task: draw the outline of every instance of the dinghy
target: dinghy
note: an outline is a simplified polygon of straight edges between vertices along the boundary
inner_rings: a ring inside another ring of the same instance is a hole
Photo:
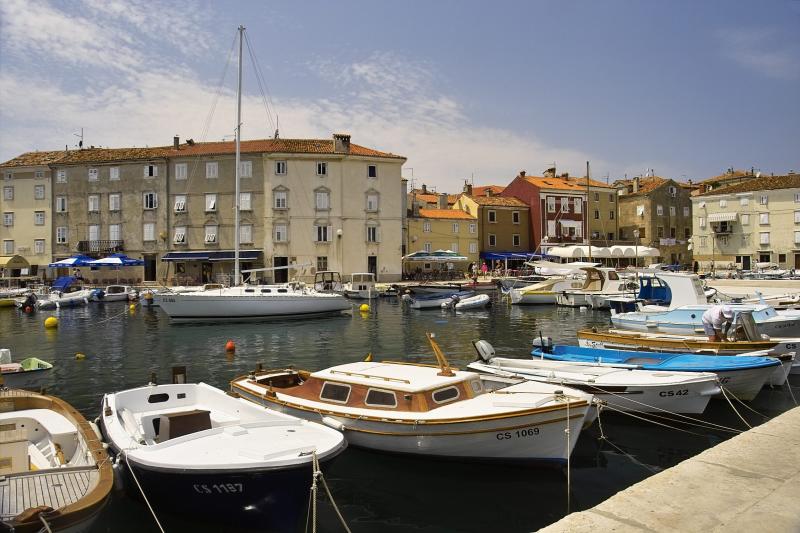
[[[416,309],[441,308],[443,303],[448,303],[455,297],[460,299],[464,298],[468,298],[476,294],[472,291],[448,291],[450,292],[435,293],[418,295],[404,294],[401,298],[403,302],[408,304],[412,308]]]
[[[92,299],[96,301],[110,302],[134,300],[138,298],[138,293],[134,288],[124,285],[110,285],[105,288],[94,292]]]
[[[16,389],[40,390],[51,373],[53,366],[52,364],[35,357],[26,358],[17,363],[12,362],[11,353],[9,349],[4,348],[0,350],[0,372],[2,376],[2,384],[6,387]]]
[[[775,369],[781,365],[775,358],[751,356],[709,356],[685,353],[679,354],[597,349],[563,345],[549,346],[549,339],[544,339],[544,346],[535,348],[531,353],[534,357],[560,361],[588,363],[620,368],[686,372],[713,372],[718,376],[719,382],[728,393],[742,400],[752,400],[768,380]]]
[[[478,295],[470,296],[465,298],[461,298],[456,296],[451,297],[450,301],[443,302],[441,306],[442,309],[464,310],[482,308],[490,304],[490,297],[485,294],[480,294]]]
[[[175,511],[232,523],[241,523],[272,531],[293,529],[306,508],[312,477],[313,454],[324,464],[345,449],[346,444],[341,434],[330,428],[258,406],[203,383],[195,384],[176,383],[163,385],[151,385],[106,395],[102,399],[101,429],[109,445],[109,451],[123,467],[126,489],[136,496],[139,485],[156,512]]]
[[[81,531],[88,529],[106,503],[113,484],[112,466],[100,440],[90,425],[78,411],[58,398],[20,390],[2,389],[0,393],[0,496],[0,519],[5,530],[23,533],[30,533],[46,531]]]
[[[590,410],[592,395],[564,387],[531,381],[521,382],[493,391],[488,390],[484,383],[493,377],[451,368],[432,336],[427,334],[438,361],[438,366],[409,363],[364,361],[339,365],[315,372],[288,369],[261,371],[234,379],[231,384],[233,391],[255,403],[276,408],[310,420],[320,420],[343,431],[351,445],[387,452],[475,460],[525,461],[562,464],[567,458]]]
[[[587,363],[575,363],[534,359],[516,359],[496,357],[494,349],[487,341],[481,340],[473,342],[480,359],[468,365],[469,369],[505,377],[515,377],[559,385],[563,385],[590,393],[617,410],[624,411],[685,413],[698,414],[703,412],[712,396],[720,392],[716,374],[697,372],[667,372],[616,368]]]

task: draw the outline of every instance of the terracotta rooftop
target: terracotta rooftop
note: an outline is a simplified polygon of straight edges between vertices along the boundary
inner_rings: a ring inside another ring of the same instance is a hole
[[[479,205],[484,206],[518,207],[529,207],[524,202],[515,197],[491,196],[475,196],[469,196],[469,198]]]
[[[87,148],[62,152],[63,156],[56,162],[60,165],[92,163],[97,163],[117,161],[133,161],[162,159],[167,156],[168,147],[154,147],[152,148]]]
[[[472,192],[473,196],[486,196],[488,191],[493,195],[500,194],[505,188],[505,186],[493,185],[487,185],[485,186],[472,186]]]
[[[5,167],[17,167],[34,166],[47,165],[56,161],[63,156],[67,152],[61,151],[45,151],[37,152],[26,152],[4,163],[0,166]]]
[[[474,220],[476,218],[463,211],[454,209],[419,209],[419,218],[446,219],[470,220]]]
[[[656,176],[651,177],[644,177],[639,179],[639,187],[638,192],[632,192],[622,195],[621,198],[644,195],[649,193],[663,185],[669,181],[669,179]],[[628,185],[632,186],[634,181],[632,178],[627,180],[618,180],[613,184],[618,185]]]
[[[241,153],[289,153],[334,154],[334,141],[330,139],[282,139],[269,139],[241,141]],[[166,154],[170,157],[192,156],[199,155],[218,155],[235,153],[235,143],[231,140],[221,142],[215,142],[195,143],[191,145],[185,143],[180,145],[179,150],[169,147]],[[406,159],[402,156],[376,150],[351,143],[349,155],[376,157],[396,159]]]
[[[589,183],[590,187],[605,188],[613,188],[612,186],[606,183],[591,179],[589,179]],[[570,181],[573,181],[585,187],[586,185],[586,180],[585,176],[580,178],[570,178]]]
[[[791,174],[780,176],[764,176],[724,187],[717,188],[702,194],[699,196],[710,196],[724,194],[730,194],[766,190],[772,190],[794,188],[800,188],[800,174]]]
[[[416,200],[419,201],[431,204],[438,204],[439,199],[439,195],[435,193],[427,193],[415,192]],[[447,194],[448,205],[454,204],[458,197],[455,195]]]
[[[576,179],[567,179],[560,177],[545,177],[523,176],[523,179],[527,182],[540,188],[547,189],[552,189],[565,190],[579,192],[585,192],[585,178],[582,178],[583,182],[582,184]],[[598,182],[598,186],[606,186]]]

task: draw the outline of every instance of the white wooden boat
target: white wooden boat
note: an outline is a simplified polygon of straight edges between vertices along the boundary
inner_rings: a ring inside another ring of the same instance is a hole
[[[419,364],[366,361],[339,365],[312,373],[289,369],[258,372],[234,379],[231,384],[233,391],[260,405],[270,406],[307,419],[320,420],[343,431],[351,445],[387,452],[464,459],[548,462],[562,463],[571,452],[591,404],[591,395],[559,386],[534,382],[524,382],[489,392],[480,374],[452,369],[429,334],[440,367]],[[565,432],[568,427],[571,437],[568,443]]]
[[[359,299],[370,299],[379,297],[376,289],[375,276],[373,273],[352,273],[351,280],[344,285],[343,292],[348,298]]]
[[[440,307],[443,309],[466,310],[483,308],[489,305],[491,298],[485,294],[479,294],[477,295],[470,296],[463,298],[456,296],[452,296],[449,302],[443,302]]]
[[[31,533],[45,531],[82,531],[90,526],[106,503],[113,484],[112,465],[96,433],[80,413],[65,402],[57,398],[19,390],[0,389],[0,505],[0,521],[6,530],[22,533]]]
[[[520,305],[555,304],[559,293],[566,290],[573,290],[578,289],[583,286],[582,280],[572,278],[554,277],[545,281],[537,283],[518,289],[511,289],[509,293],[512,305]]]
[[[138,296],[137,291],[132,287],[124,285],[109,285],[104,289],[95,292],[92,298],[93,300],[106,302],[123,301],[135,300]]]
[[[313,453],[324,464],[345,449],[346,443],[340,433],[320,424],[299,419],[231,396],[209,385],[180,383],[147,386],[105,395],[102,402],[101,429],[109,445],[109,451],[123,467],[125,488],[131,493],[138,494],[137,481],[156,512],[174,511],[232,523],[241,523],[272,531],[291,529],[306,508],[311,481]]]
[[[516,377],[558,385],[563,385],[590,393],[616,410],[645,412],[702,413],[712,397],[720,392],[715,373],[668,372],[613,368],[590,364],[572,363],[539,359],[515,359],[496,357],[494,350],[488,342],[481,340],[474,343],[481,359],[469,364],[469,369],[506,377]]]
[[[28,357],[16,363],[12,361],[10,349],[4,348],[0,350],[0,374],[2,378],[0,385],[4,386],[8,388],[34,390],[40,390],[44,385],[47,379],[52,373],[53,365],[36,357]]]

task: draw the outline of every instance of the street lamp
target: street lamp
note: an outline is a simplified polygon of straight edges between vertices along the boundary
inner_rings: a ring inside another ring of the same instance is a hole
[[[635,238],[635,267],[638,267],[638,246],[640,233],[638,229],[633,230],[633,235]]]

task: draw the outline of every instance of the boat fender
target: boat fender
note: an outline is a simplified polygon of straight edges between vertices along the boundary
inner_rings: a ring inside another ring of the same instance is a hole
[[[487,363],[491,361],[495,356],[496,352],[492,345],[488,341],[484,340],[476,340],[478,341],[473,341],[473,345],[478,355],[479,359]]]
[[[343,431],[346,429],[343,423],[331,417],[326,416],[321,418],[321,422],[325,425],[338,431]]]

